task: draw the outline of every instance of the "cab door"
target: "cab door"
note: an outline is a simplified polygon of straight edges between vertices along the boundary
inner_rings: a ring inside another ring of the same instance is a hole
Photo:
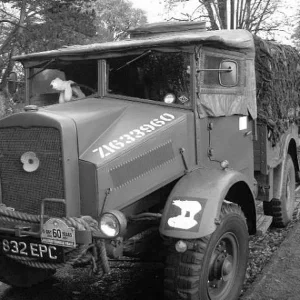
[[[200,117],[206,119],[207,123],[207,129],[208,146],[207,153],[208,159],[205,163],[212,167],[217,167],[216,163],[219,163],[225,160],[229,161],[229,167],[244,173],[249,178],[253,178],[253,135],[252,131],[253,125],[253,120],[250,114],[252,107],[256,107],[255,98],[255,81],[254,62],[253,58],[248,58],[244,53],[233,51],[203,47],[198,63],[199,77],[198,81],[199,91],[199,102],[198,109]]]
[[[239,171],[245,174],[249,178],[253,178],[253,166],[254,162],[253,153],[253,147],[252,120],[247,116],[242,116],[235,115],[231,116],[214,118],[208,117],[209,144],[208,154],[211,160],[221,162],[225,160],[229,161],[229,167]]]

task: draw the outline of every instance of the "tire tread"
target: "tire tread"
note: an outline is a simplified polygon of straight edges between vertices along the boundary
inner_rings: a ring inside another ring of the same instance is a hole
[[[194,241],[196,250],[188,250],[184,253],[177,253],[174,248],[174,245],[170,246],[169,253],[170,253],[166,260],[165,276],[164,283],[165,295],[166,299],[175,300],[200,300],[199,281],[199,277],[201,274],[203,258],[210,238],[210,235]],[[233,203],[223,203],[221,210],[220,219],[222,220],[228,213],[238,215],[243,219],[246,225],[246,220],[240,207]]]
[[[283,228],[287,226],[287,225],[291,220],[288,219],[285,215],[285,206],[284,199],[280,199],[274,198],[269,202],[263,202],[263,206],[264,214],[266,215],[273,216],[273,220],[272,225],[279,228]],[[284,175],[284,180],[283,185],[286,185],[286,178],[289,166],[290,167],[294,167],[292,159],[290,155],[288,155],[285,166]]]

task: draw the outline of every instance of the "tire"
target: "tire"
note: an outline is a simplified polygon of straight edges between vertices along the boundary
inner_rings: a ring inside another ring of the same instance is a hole
[[[214,233],[206,237],[193,241],[194,245],[193,250],[188,250],[183,253],[176,252],[174,246],[169,248],[166,262],[164,286],[165,299],[174,300],[186,299],[193,300],[234,300],[238,298],[240,294],[246,271],[249,251],[248,244],[248,230],[245,218],[239,206],[232,204],[223,203],[221,210],[220,219],[221,223],[217,228]]]
[[[0,281],[6,284],[10,285],[14,287],[30,287],[39,283],[43,282],[51,277],[55,274],[54,270],[43,269],[33,268],[17,262],[16,261],[4,256],[0,256]]]
[[[295,170],[294,166],[293,161],[290,155],[288,153],[284,168],[283,181],[283,189],[282,194],[280,199],[273,199],[269,202],[263,202],[264,213],[267,215],[273,216],[273,221],[272,225],[276,227],[282,228],[286,226],[292,219],[295,205]]]

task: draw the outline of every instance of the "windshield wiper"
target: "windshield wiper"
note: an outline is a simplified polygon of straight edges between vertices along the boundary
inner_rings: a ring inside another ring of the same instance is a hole
[[[147,55],[149,55],[152,51],[153,50],[149,50],[145,52],[133,59],[127,62],[117,69],[114,70],[113,68],[111,71],[118,71],[123,68],[140,59]]]
[[[57,59],[52,58],[54,59],[52,59],[45,63],[45,65],[39,70],[30,76],[28,79],[32,79],[34,77],[38,74],[44,71],[47,67],[48,66],[56,60]],[[34,66],[33,68],[35,68]]]

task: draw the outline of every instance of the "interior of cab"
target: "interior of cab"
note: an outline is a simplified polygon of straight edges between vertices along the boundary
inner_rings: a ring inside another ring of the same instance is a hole
[[[190,54],[183,52],[162,52],[149,50],[137,55],[129,55],[107,59],[108,67],[108,93],[113,94],[163,102],[177,104],[183,104],[190,103]],[[174,96],[172,99],[170,95]]]
[[[191,105],[190,86],[191,82],[190,77],[190,73],[191,55],[186,52],[157,51],[149,50],[137,54],[114,57],[107,59],[107,92],[111,94],[156,101],[187,106]],[[60,92],[51,87],[51,82],[56,78],[66,81],[74,81],[86,97],[97,92],[98,88],[98,60],[96,60],[56,61],[50,64],[44,70],[43,67],[32,69],[31,84],[30,103],[40,106],[44,106],[58,103]]]
[[[30,103],[40,106],[46,106],[58,103],[60,92],[51,87],[51,82],[56,78],[66,81],[70,80],[76,83],[76,87],[79,87],[83,94],[86,96],[97,93],[98,89],[98,64],[97,60],[87,60],[83,61],[61,62],[49,66],[45,69],[41,68],[32,68],[31,83]]]

